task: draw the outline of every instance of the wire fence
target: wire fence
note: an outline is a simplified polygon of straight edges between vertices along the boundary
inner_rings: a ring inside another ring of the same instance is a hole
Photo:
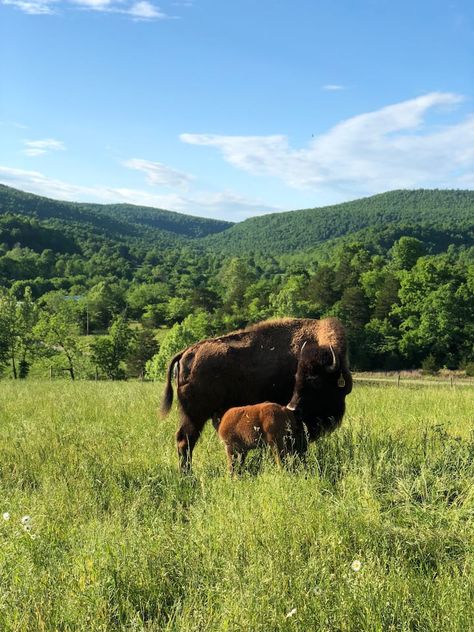
[[[400,374],[392,375],[375,375],[369,374],[357,373],[353,375],[354,382],[369,383],[378,383],[390,385],[398,387],[418,385],[423,386],[446,386],[451,388],[460,387],[474,387],[474,378],[454,375],[446,376],[438,376],[431,378],[424,376],[408,376]]]

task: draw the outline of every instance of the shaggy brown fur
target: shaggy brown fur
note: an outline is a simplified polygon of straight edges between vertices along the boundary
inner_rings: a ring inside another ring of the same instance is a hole
[[[337,357],[332,353],[331,348],[319,347],[311,342],[305,345],[300,353],[294,389],[291,401],[287,406],[267,402],[248,406],[232,408],[225,413],[220,423],[215,425],[219,435],[226,447],[229,470],[234,473],[236,467],[243,464],[248,451],[261,445],[267,445],[271,447],[278,464],[290,454],[305,454],[309,440],[314,440],[323,434],[334,430],[339,424],[344,413],[345,387],[342,383]],[[325,395],[328,389],[332,391],[331,398],[342,406],[336,416],[328,416],[324,409]]]
[[[292,395],[299,352],[305,342],[312,342],[319,348],[328,350],[331,344],[338,359],[340,374],[344,377],[345,388],[339,389],[335,402],[331,390],[321,396],[328,401],[324,404],[325,414],[333,418],[341,414],[341,396],[350,392],[352,385],[351,375],[348,367],[346,337],[342,324],[335,317],[319,321],[311,319],[282,319],[263,322],[243,330],[213,339],[201,341],[175,355],[168,368],[162,411],[166,415],[169,411],[173,400],[172,375],[177,366],[177,393],[181,414],[181,423],[176,436],[181,470],[190,468],[193,448],[207,420],[221,417],[225,411],[232,407],[268,401],[286,405]]]
[[[248,451],[259,446],[267,445],[271,447],[278,464],[290,454],[305,452],[302,446],[303,440],[303,425],[297,421],[293,412],[278,404],[267,402],[249,406],[232,408],[225,413],[218,427],[218,433],[226,448],[229,471],[233,474],[237,467],[242,466]]]

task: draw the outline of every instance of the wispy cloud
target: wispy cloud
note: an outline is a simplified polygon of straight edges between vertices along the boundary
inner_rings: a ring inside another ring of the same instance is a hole
[[[146,176],[147,182],[152,185],[162,185],[170,187],[174,187],[187,188],[194,178],[190,175],[181,172],[161,163],[149,161],[137,158],[133,158],[122,162],[125,167],[143,172]]]
[[[125,13],[133,17],[138,20],[147,20],[164,19],[169,17],[154,5],[146,0],[142,0],[131,5]]]
[[[14,121],[0,121],[0,126],[26,130],[27,128],[28,130],[28,126]]]
[[[50,15],[55,13],[56,0],[0,0],[0,4],[12,6],[27,14],[34,15]]]
[[[443,126],[426,122],[427,114],[433,110],[452,109],[464,99],[458,94],[433,92],[417,98],[405,101],[347,119],[312,140],[309,145],[301,149],[292,148],[286,136],[226,136],[206,134],[183,134],[179,137],[184,143],[215,147],[221,152],[225,160],[237,168],[255,175],[268,175],[276,177],[292,187],[317,191],[329,190],[353,195],[372,193],[395,188],[409,188],[423,186],[459,186],[465,175],[474,171],[474,114],[461,121]]]
[[[262,201],[247,198],[228,190],[220,192],[198,191],[185,195],[171,193],[162,195],[147,191],[123,187],[109,187],[101,185],[88,187],[80,186],[49,177],[40,172],[12,168],[0,165],[0,182],[18,189],[60,200],[108,203],[115,203],[120,202],[162,208],[205,217],[212,217],[231,220],[241,220],[255,215],[277,211],[282,209],[270,206]]]
[[[331,92],[338,91],[342,91],[346,89],[346,87],[342,85],[338,84],[325,84],[327,85],[323,85],[321,89],[325,91],[333,91]]]
[[[21,152],[27,156],[34,157],[38,156],[54,151],[65,150],[66,148],[63,142],[55,139],[51,139],[33,140],[28,140],[24,141],[25,149]]]
[[[30,15],[47,15],[58,14],[68,10],[75,9],[105,13],[113,13],[126,15],[137,21],[161,20],[171,17],[162,11],[159,7],[149,0],[71,0],[67,1],[63,0],[0,0],[0,4],[12,6]]]

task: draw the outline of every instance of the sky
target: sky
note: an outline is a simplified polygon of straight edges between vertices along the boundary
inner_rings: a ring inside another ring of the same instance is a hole
[[[474,188],[474,3],[470,0],[236,0],[0,0],[0,183],[57,199],[106,203],[124,202],[158,207],[194,215],[237,221],[264,213],[327,205],[400,188]]]

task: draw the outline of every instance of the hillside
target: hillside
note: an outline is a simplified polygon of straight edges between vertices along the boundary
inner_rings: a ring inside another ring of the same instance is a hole
[[[74,317],[78,328],[85,334],[106,332],[120,315],[139,322],[146,328],[171,328],[170,335],[163,340],[153,370],[159,378],[175,352],[198,339],[233,330],[264,319],[282,316],[309,317],[338,316],[347,327],[353,367],[360,369],[374,368],[451,367],[474,366],[474,302],[471,283],[474,276],[474,191],[396,191],[339,205],[257,217],[235,225],[154,209],[124,205],[74,204],[54,201],[2,187],[0,191],[0,304],[0,326],[11,316],[11,299],[24,306],[35,300],[43,311],[58,309],[67,296],[81,299]],[[10,348],[0,336],[0,370]]]
[[[2,243],[12,243],[12,237],[5,225],[6,217],[12,215],[30,218],[28,229],[15,227],[16,242],[40,252],[45,246],[57,251],[79,252],[104,245],[127,245],[143,250],[152,247],[161,251],[192,244],[221,255],[243,255],[254,253],[277,256],[281,254],[312,250],[325,244],[330,248],[348,239],[379,246],[382,251],[386,250],[402,235],[415,236],[427,245],[428,251],[436,252],[444,250],[451,244],[470,246],[474,244],[474,191],[462,190],[398,190],[332,206],[283,212],[251,218],[237,224],[187,215],[165,210],[126,204],[101,205],[57,201],[0,185],[0,216],[3,220]],[[50,234],[55,245],[44,246],[46,233]],[[65,249],[57,237],[62,234],[68,243]]]
[[[389,247],[401,234],[409,234],[423,240],[443,246],[447,243],[463,243],[468,246],[474,244],[474,191],[458,190],[398,190],[337,205],[271,214],[245,220],[216,235],[209,236],[202,241],[211,249],[233,254],[242,254],[250,252],[264,252],[268,254],[309,250],[329,240],[352,235],[364,241],[369,238],[371,242],[385,236],[385,242],[380,245]]]
[[[24,215],[34,218],[52,227],[63,229],[67,233],[78,233],[84,236],[89,233],[111,240],[122,241],[126,238],[170,246],[187,239],[195,239],[224,230],[232,225],[228,222],[192,216],[165,210],[127,204],[114,204],[108,205],[84,203],[63,202],[20,191],[0,184],[0,216],[7,214]]]

